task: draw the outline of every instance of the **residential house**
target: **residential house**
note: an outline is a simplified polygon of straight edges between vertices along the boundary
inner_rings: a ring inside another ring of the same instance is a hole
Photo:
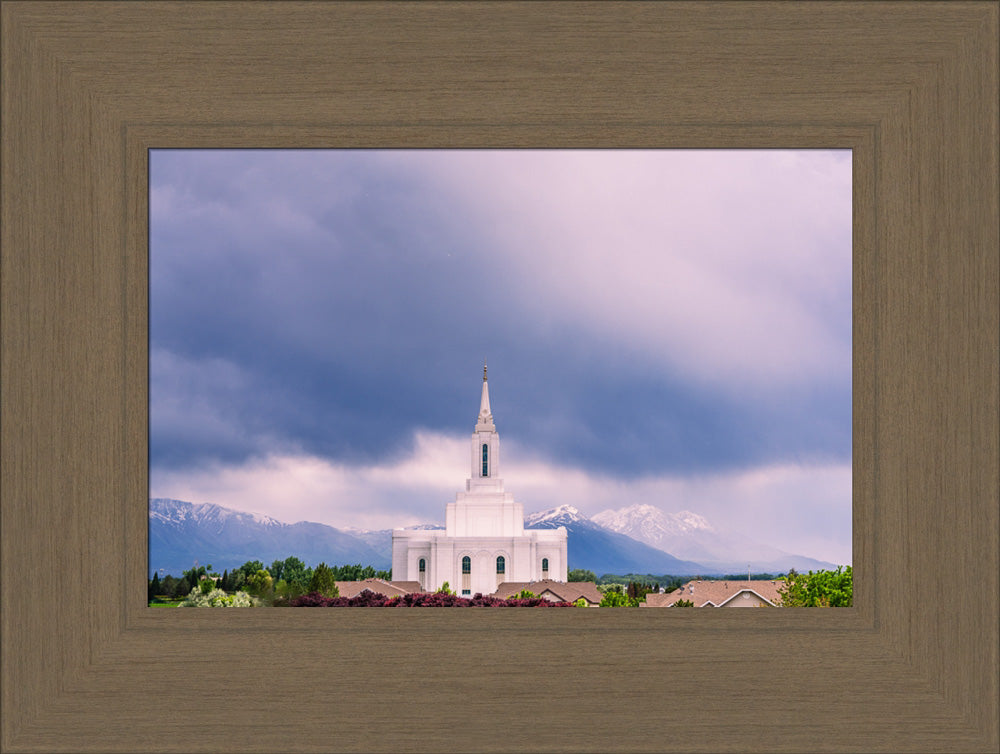
[[[340,597],[353,598],[364,591],[368,591],[388,597],[393,597],[422,591],[418,581],[389,581],[373,578],[357,581],[335,581]]]
[[[593,582],[561,582],[548,579],[531,582],[503,582],[492,595],[504,600],[526,590],[552,602],[575,602],[582,598],[586,601],[588,606],[598,606],[603,596]]]
[[[678,589],[667,594],[649,593],[640,607],[672,607],[678,600],[692,601],[696,607],[772,607],[780,605],[780,597],[778,590],[784,586],[784,581],[750,580],[746,581],[722,580],[694,580],[686,583]]]

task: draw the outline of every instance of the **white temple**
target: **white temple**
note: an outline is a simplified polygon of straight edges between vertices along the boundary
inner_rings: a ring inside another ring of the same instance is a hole
[[[392,536],[392,573],[395,580],[418,581],[424,591],[436,591],[446,582],[458,595],[491,594],[505,581],[526,582],[548,579],[565,582],[567,578],[567,530],[563,528],[525,531],[523,524],[523,506],[515,501],[511,492],[505,492],[500,474],[499,437],[491,415],[486,368],[484,364],[480,411],[471,442],[471,472],[465,490],[457,493],[455,502],[447,504],[445,530],[414,530],[394,529]]]

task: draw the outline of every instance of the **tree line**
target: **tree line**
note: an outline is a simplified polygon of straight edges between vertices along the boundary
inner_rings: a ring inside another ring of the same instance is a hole
[[[179,599],[232,603],[231,596],[236,595],[241,601],[273,605],[293,604],[304,596],[312,594],[328,599],[338,599],[337,581],[357,581],[372,578],[391,580],[391,572],[359,564],[338,566],[321,563],[314,568],[305,565],[299,558],[293,556],[275,561],[267,567],[259,560],[248,561],[238,568],[218,574],[211,565],[191,567],[178,578],[168,574],[161,579],[157,572],[148,583],[148,601],[152,604]],[[791,569],[786,575],[752,574],[758,580],[780,580],[784,582],[779,591],[782,607],[848,607],[853,605],[853,574],[851,566],[841,566],[833,571],[820,571],[801,574]],[[601,607],[627,607],[639,605],[649,592],[672,592],[690,579],[686,577],[627,574],[623,575],[605,574],[598,579],[593,572],[585,569],[572,569],[568,575],[568,581],[587,581],[595,583],[602,594]],[[728,575],[718,580],[742,581],[742,575]],[[438,594],[451,594],[446,584]],[[678,602],[676,606],[688,606],[687,602]],[[517,597],[528,598],[528,593]]]
[[[221,575],[210,565],[192,567],[178,577],[168,574],[161,579],[158,572],[148,582],[148,596],[150,603],[162,598],[175,599],[188,597],[195,588],[206,589],[210,586],[228,593],[244,592],[255,597],[269,598],[278,597],[290,599],[316,590],[310,587],[318,585],[325,589],[336,581],[356,581],[371,578],[391,579],[391,571],[377,570],[371,565],[363,566],[359,564],[337,566],[321,563],[314,568],[306,565],[298,557],[292,556],[282,560],[275,560],[267,568],[261,560],[252,560],[231,571],[225,569]]]

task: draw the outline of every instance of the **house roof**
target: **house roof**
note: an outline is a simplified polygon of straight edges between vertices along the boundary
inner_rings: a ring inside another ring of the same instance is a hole
[[[340,596],[350,598],[356,596],[366,589],[389,597],[422,591],[418,581],[387,581],[380,579],[371,578],[359,581],[337,581],[336,583]]]
[[[679,600],[690,600],[696,607],[709,606],[723,606],[742,592],[748,591],[752,592],[772,605],[780,605],[780,596],[778,590],[784,586],[784,581],[757,580],[753,581],[717,580],[695,580],[686,583],[678,589],[668,594],[648,594],[644,605],[650,607],[669,607]]]
[[[600,603],[602,595],[593,582],[561,582],[548,579],[534,582],[505,582],[499,586],[493,596],[503,599],[513,596],[525,589],[540,596],[547,592],[558,601],[574,602],[582,597],[591,603]]]

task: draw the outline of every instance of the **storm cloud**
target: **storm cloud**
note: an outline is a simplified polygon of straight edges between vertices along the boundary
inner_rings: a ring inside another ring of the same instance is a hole
[[[322,468],[354,482],[326,485],[319,501],[301,507],[314,519],[340,526],[360,523],[359,496],[371,519],[408,523],[426,512],[404,480],[380,485],[370,470],[410,468],[434,437],[444,444],[471,434],[478,406],[482,362],[488,357],[494,414],[506,448],[512,443],[523,470],[534,464],[620,485],[624,497],[655,480],[736,479],[767,469],[851,469],[851,157],[847,151],[255,151],[155,150],[150,157],[150,453],[152,493],[251,508],[287,520],[293,503],[262,495],[261,469]],[[580,510],[608,506],[579,493]],[[548,495],[527,510],[568,502]],[[795,487],[796,501],[809,506],[805,483]],[[451,491],[465,478],[463,450]],[[817,522],[832,503],[817,496]],[[505,469],[511,490],[524,487]],[[846,552],[850,552],[848,484]]]

